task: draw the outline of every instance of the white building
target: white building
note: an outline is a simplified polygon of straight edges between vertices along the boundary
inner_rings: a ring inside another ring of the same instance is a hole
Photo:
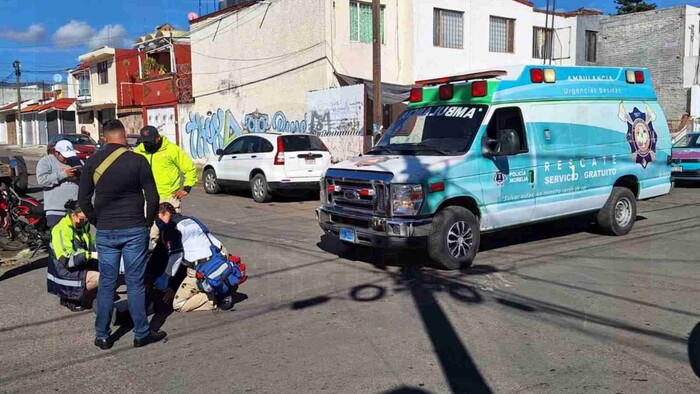
[[[272,130],[313,132],[322,135],[337,160],[360,153],[371,135],[372,23],[371,3],[352,0],[271,0],[243,2],[191,21],[192,81],[194,104],[179,106],[180,142],[196,160],[206,157],[240,133]],[[549,15],[534,9],[533,4],[523,0],[382,0],[382,73],[385,128],[400,112],[410,87],[416,80],[505,65],[543,63],[550,52],[553,64],[590,64],[595,62],[595,44],[599,11],[587,10]],[[355,89],[329,90],[349,84],[361,84]],[[554,30],[546,29],[546,21],[553,18]]]

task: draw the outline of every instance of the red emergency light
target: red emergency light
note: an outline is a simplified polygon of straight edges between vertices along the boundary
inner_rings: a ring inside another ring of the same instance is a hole
[[[544,73],[543,69],[535,68],[531,68],[530,71],[531,82],[534,83],[543,83],[544,81]]]
[[[488,92],[488,88],[487,81],[474,81],[471,86],[472,90],[472,97],[484,97],[486,96]]]
[[[421,102],[423,99],[423,89],[420,87],[415,87],[417,88],[412,88],[410,92],[410,102]]]
[[[645,81],[645,77],[643,71],[635,71],[635,82],[638,84],[643,84]]]
[[[449,84],[441,85],[439,88],[439,99],[442,100],[449,100],[453,98],[454,91],[453,86],[454,85],[447,83]]]

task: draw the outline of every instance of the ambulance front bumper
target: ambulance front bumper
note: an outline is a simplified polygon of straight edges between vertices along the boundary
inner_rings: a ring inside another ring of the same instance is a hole
[[[356,244],[380,248],[422,248],[426,246],[433,219],[429,218],[390,218],[358,213],[352,213],[333,207],[323,206],[317,209],[319,224],[326,234],[340,239],[341,230],[350,230],[355,232],[354,241],[344,241]]]

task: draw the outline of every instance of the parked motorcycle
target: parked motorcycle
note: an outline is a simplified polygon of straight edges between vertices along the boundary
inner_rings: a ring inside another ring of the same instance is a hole
[[[30,197],[21,197],[15,189],[12,181],[7,181],[8,177],[3,177],[0,189],[0,215],[2,226],[2,233],[0,233],[0,248],[7,250],[20,250],[28,247],[38,249],[43,246],[48,237],[48,230],[43,205],[35,199]]]

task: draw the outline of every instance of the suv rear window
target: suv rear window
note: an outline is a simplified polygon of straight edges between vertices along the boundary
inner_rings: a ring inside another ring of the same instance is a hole
[[[328,150],[321,140],[321,139],[315,136],[311,135],[286,135],[288,136],[281,136],[284,147],[285,152],[312,151],[328,151]]]

